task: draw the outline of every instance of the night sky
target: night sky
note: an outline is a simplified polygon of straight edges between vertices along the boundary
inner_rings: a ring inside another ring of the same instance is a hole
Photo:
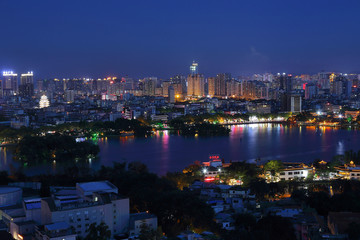
[[[353,0],[251,0],[247,1],[239,0],[123,0],[0,0],[0,70],[13,70],[19,73],[30,70],[34,71],[37,78],[58,77],[102,77],[110,75],[135,77],[154,76],[165,78],[177,74],[187,74],[193,60],[198,61],[200,72],[208,76],[221,72],[230,72],[234,75],[269,72],[314,73],[322,70],[344,72],[360,72],[360,0]]]

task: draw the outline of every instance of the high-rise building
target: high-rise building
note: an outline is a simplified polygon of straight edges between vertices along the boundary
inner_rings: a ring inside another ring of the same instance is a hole
[[[168,95],[169,103],[175,103],[175,91],[173,86],[169,86],[168,89]]]
[[[153,96],[155,95],[155,91],[157,84],[157,78],[155,77],[148,77],[143,80],[143,95],[148,96]]]
[[[316,96],[317,92],[317,88],[316,84],[312,83],[309,83],[305,85],[305,99],[311,99]]]
[[[292,75],[284,73],[277,75],[277,79],[279,82],[279,90],[282,90],[286,92],[286,93],[290,93],[292,90]]]
[[[27,73],[21,74],[20,80],[19,91],[20,96],[29,98],[33,96],[34,94],[34,84],[33,73],[32,71]]]
[[[201,97],[203,97],[205,93],[204,88],[204,79],[203,75],[199,74],[190,74],[187,79],[188,84],[187,93],[188,96]]]
[[[204,83],[205,83],[203,75],[198,73],[198,63],[195,62],[194,61],[190,67],[190,74],[188,75],[187,82],[187,94],[188,96],[199,97],[203,97],[205,94]]]
[[[301,112],[302,110],[302,99],[300,95],[295,94],[292,94],[288,95],[288,111],[289,111],[293,113]]]
[[[347,79],[343,76],[337,76],[334,81],[331,82],[331,94],[339,98],[347,99],[350,98],[351,92],[352,82]]]
[[[208,95],[211,97],[215,96],[215,77],[209,77],[208,80]]]
[[[187,89],[187,84],[186,77],[181,75],[177,75],[172,78],[171,77],[172,84],[175,90],[175,95],[179,95],[179,97],[181,96],[185,96]]]
[[[3,75],[2,90],[4,98],[5,97],[15,95],[18,93],[18,75],[12,71],[6,71],[2,73],[4,74]]]
[[[161,92],[163,92],[163,96],[166,97],[168,97],[168,90],[171,84],[171,82],[169,81],[163,81],[162,84],[163,91]]]
[[[75,91],[73,90],[68,89],[70,90],[65,90],[65,99],[67,103],[73,103],[75,98]]]
[[[219,73],[221,74],[217,74],[215,81],[215,94],[216,96],[225,97],[227,95],[226,92],[226,83],[231,80],[231,74],[227,73]]]
[[[198,74],[198,62],[197,64],[194,60],[192,64],[190,67],[190,74],[193,75]]]

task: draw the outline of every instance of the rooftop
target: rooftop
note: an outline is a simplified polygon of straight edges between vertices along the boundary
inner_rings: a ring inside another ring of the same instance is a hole
[[[114,185],[107,181],[99,181],[97,182],[93,182],[77,183],[77,186],[83,190],[85,192],[93,192],[104,191],[113,190],[117,190],[117,189]]]
[[[21,191],[21,188],[15,187],[0,187],[0,194],[5,194],[14,192]]]
[[[49,231],[60,230],[64,230],[69,228],[70,227],[68,223],[64,222],[56,222],[51,224],[45,225],[45,228]]]

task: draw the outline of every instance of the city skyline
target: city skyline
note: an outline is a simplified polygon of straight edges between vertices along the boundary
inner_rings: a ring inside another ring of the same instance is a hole
[[[286,1],[262,1],[248,2],[228,1],[226,5],[216,1],[185,1],[174,3],[160,0],[155,2],[141,1],[126,2],[110,1],[104,4],[95,1],[77,2],[64,1],[57,3],[42,1],[5,1],[0,3],[2,11],[0,25],[5,35],[0,46],[0,70],[19,69],[25,72],[30,69],[37,73],[40,78],[75,76],[93,77],[111,75],[127,75],[139,78],[147,76],[158,76],[162,78],[178,73],[187,73],[186,68],[193,60],[201,63],[201,72],[211,76],[221,72],[230,72],[236,75],[260,72],[308,72],[313,73],[321,71],[356,72],[360,70],[356,64],[360,51],[355,41],[359,34],[354,31],[360,21],[356,18],[360,3],[351,0],[345,4],[335,1],[325,1],[290,3]]]

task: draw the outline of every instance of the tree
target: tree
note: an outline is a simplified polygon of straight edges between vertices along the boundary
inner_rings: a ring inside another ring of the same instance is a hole
[[[264,166],[264,170],[265,172],[269,172],[271,177],[271,181],[275,177],[277,173],[279,173],[282,168],[283,170],[283,166],[284,168],[282,161],[278,160],[270,160],[272,161],[268,161]]]
[[[346,232],[348,235],[350,240],[356,240],[360,239],[360,224],[353,222],[351,223],[350,223],[346,231]]]
[[[156,230],[150,228],[147,224],[143,223],[140,227],[141,230],[140,231],[139,240],[160,240],[162,237],[163,236],[161,228],[159,228]]]
[[[88,234],[87,235],[84,239],[85,240],[109,240],[111,237],[111,232],[108,227],[104,222],[102,222],[98,225],[95,224],[97,223],[92,223],[87,231]]]
[[[290,220],[289,219],[278,216],[267,216],[258,221],[257,226],[256,224],[254,235],[255,233],[256,239],[279,240],[285,240],[296,239],[293,226]]]

